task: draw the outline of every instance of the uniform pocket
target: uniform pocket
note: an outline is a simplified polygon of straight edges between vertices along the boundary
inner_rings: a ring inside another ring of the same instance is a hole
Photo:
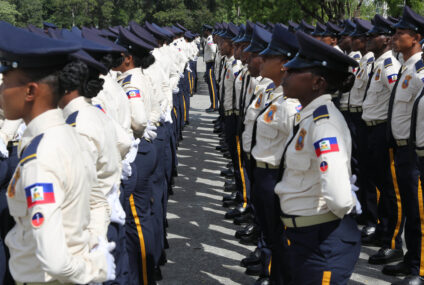
[[[261,124],[259,125],[257,130],[258,134],[259,135],[266,138],[272,139],[276,138],[278,133],[278,129],[273,128],[273,127],[266,124]]]

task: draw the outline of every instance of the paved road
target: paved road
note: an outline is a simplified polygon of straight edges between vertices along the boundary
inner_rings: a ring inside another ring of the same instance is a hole
[[[253,284],[256,278],[244,274],[244,268],[239,266],[239,261],[247,255],[254,247],[239,244],[233,234],[240,228],[224,218],[226,210],[222,206],[223,187],[225,180],[219,174],[228,161],[214,149],[218,144],[218,136],[212,133],[212,120],[216,118],[216,114],[208,114],[203,111],[209,106],[209,100],[207,87],[200,76],[198,92],[192,99],[191,104],[190,125],[184,129],[184,139],[178,151],[179,167],[179,176],[176,180],[175,194],[170,197],[168,212],[169,225],[168,232],[170,247],[167,251],[168,263],[162,269],[164,279],[159,285],[223,284],[227,285],[238,284],[248,285]],[[377,248],[364,247],[352,278],[350,285],[364,284],[383,285],[389,284],[397,279],[382,275],[380,266],[372,266],[367,263],[368,256],[375,252]],[[204,71],[204,65],[199,58],[199,74]]]

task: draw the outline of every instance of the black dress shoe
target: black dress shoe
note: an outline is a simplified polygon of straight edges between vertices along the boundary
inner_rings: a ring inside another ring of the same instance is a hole
[[[392,285],[424,285],[424,277],[416,275],[410,275],[412,276],[407,276],[405,279],[392,283]]]
[[[250,224],[245,227],[241,229],[236,231],[235,236],[238,240],[239,239],[243,236],[246,236],[251,234],[255,231],[255,227],[257,227],[253,224]]]
[[[246,214],[245,214],[238,217],[234,218],[234,224],[237,225],[248,224],[253,223],[254,219],[254,215],[253,215],[250,213]]]
[[[250,212],[250,208],[248,207],[244,207],[240,206],[238,207],[233,209],[226,213],[225,216],[226,219],[234,219],[236,217],[240,216],[244,213]]]
[[[364,246],[375,246],[380,247],[383,245],[380,236],[376,233],[366,236],[362,236],[361,240],[361,244]]]
[[[160,267],[155,267],[154,272],[154,277],[155,281],[159,281],[163,280],[163,279]]]
[[[385,248],[383,247],[375,254],[369,257],[368,263],[373,264],[378,264],[380,265],[403,260],[403,255],[404,257],[403,250],[401,249],[395,249]]]
[[[223,156],[228,159],[231,159],[231,155],[229,151],[225,151],[227,152],[224,152]]]
[[[222,200],[223,202],[226,201],[235,200],[237,196],[239,196],[238,192],[233,192],[230,194],[224,195]]]
[[[222,128],[214,128],[213,133],[222,133]]]
[[[227,186],[224,186],[224,191],[227,192],[232,192],[237,191],[237,186],[234,182],[234,184],[231,184]]]
[[[245,273],[248,275],[255,276],[259,276],[262,270],[262,264],[257,264],[253,265],[247,266]]]
[[[219,145],[215,147],[215,149],[220,151],[222,148],[222,147],[223,146]]]
[[[258,248],[257,247],[254,251],[249,254],[249,256],[241,260],[241,266],[246,267],[250,266],[251,265],[255,265],[261,263],[261,250]]]
[[[231,200],[227,201],[224,201],[222,205],[223,205],[224,208],[227,208],[236,206],[240,204],[240,201],[236,200]]]
[[[229,151],[228,146],[227,145],[223,145],[220,150],[223,154],[224,153],[228,151]]]
[[[270,285],[272,284],[269,277],[263,277],[259,278],[259,279],[255,281],[254,285]]]
[[[252,234],[248,235],[244,235],[239,239],[239,243],[245,245],[256,245],[258,244],[258,240],[260,235],[260,231],[259,230],[255,230]]]
[[[232,184],[236,184],[235,183],[232,179],[230,180],[225,181],[224,186],[225,187]]]
[[[220,173],[221,176],[225,176],[226,177],[232,175],[233,175],[233,170],[229,169],[225,169],[227,170],[222,170]]]
[[[230,163],[229,161],[226,165],[227,168],[233,168],[233,164],[231,160]]]
[[[361,232],[361,236],[363,237],[367,237],[375,234],[376,232],[376,226],[366,226],[362,228]]]
[[[382,272],[383,274],[393,276],[406,276],[410,274],[411,274],[411,268],[407,264],[403,262],[399,262],[399,263],[392,265],[387,265],[383,267]]]

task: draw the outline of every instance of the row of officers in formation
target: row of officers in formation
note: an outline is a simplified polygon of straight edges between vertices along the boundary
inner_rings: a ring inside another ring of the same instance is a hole
[[[172,194],[173,179],[177,174],[176,150],[182,138],[182,130],[189,122],[190,97],[196,89],[196,62],[200,44],[200,37],[178,24],[171,27],[161,27],[153,23],[139,24],[131,21],[127,27],[120,26],[102,30],[91,28],[58,29],[54,24],[44,23],[44,30],[31,25],[24,29],[0,21],[1,124],[0,136],[0,285],[73,284],[118,284],[151,285],[162,279],[160,267],[167,263],[165,250],[169,247],[166,237],[168,196]]]
[[[303,21],[299,24],[266,24],[247,22],[239,26],[229,23],[219,23],[213,26],[204,25],[206,73],[205,79],[209,87],[211,105],[207,112],[220,112],[213,130],[222,138],[217,148],[231,161],[221,175],[230,178],[225,184],[225,191],[232,193],[223,197],[224,207],[231,207],[224,217],[246,227],[235,232],[240,243],[257,245],[256,249],[240,262],[247,274],[259,276],[255,284],[347,284],[358,259],[361,246],[377,246],[381,248],[369,257],[368,263],[382,265],[383,274],[406,277],[392,284],[415,285],[424,283],[424,197],[422,187],[424,171],[424,67],[422,47],[424,35],[424,18],[405,5],[401,19],[377,15],[370,21],[357,18],[337,24],[330,22],[313,26]],[[407,251],[403,251],[402,233]],[[360,232],[358,224],[364,225]]]

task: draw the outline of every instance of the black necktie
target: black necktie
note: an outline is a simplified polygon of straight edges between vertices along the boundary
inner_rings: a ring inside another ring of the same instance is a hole
[[[364,102],[367,96],[367,93],[371,83],[374,73],[374,63],[373,61],[371,71],[369,75],[369,77],[365,91],[363,99],[363,103]]]
[[[397,78],[398,78],[392,90],[389,102],[388,114],[387,131],[387,138],[388,142],[392,142],[393,140],[392,130],[391,123],[393,108],[394,101],[397,87],[401,79],[402,73],[402,65],[401,68],[399,70]]]
[[[299,124],[294,126],[293,130],[293,134],[291,138],[288,141],[283,152],[280,163],[279,168],[277,183],[281,181],[283,177],[284,171],[285,170],[284,165],[285,156],[288,148],[291,143],[296,136],[299,129],[300,123]]]
[[[423,88],[420,95],[417,98],[414,103],[412,111],[411,119],[410,136],[410,140],[409,142],[411,147],[414,148],[416,147],[416,128],[417,124],[418,106],[420,101],[424,95],[424,88]]]

